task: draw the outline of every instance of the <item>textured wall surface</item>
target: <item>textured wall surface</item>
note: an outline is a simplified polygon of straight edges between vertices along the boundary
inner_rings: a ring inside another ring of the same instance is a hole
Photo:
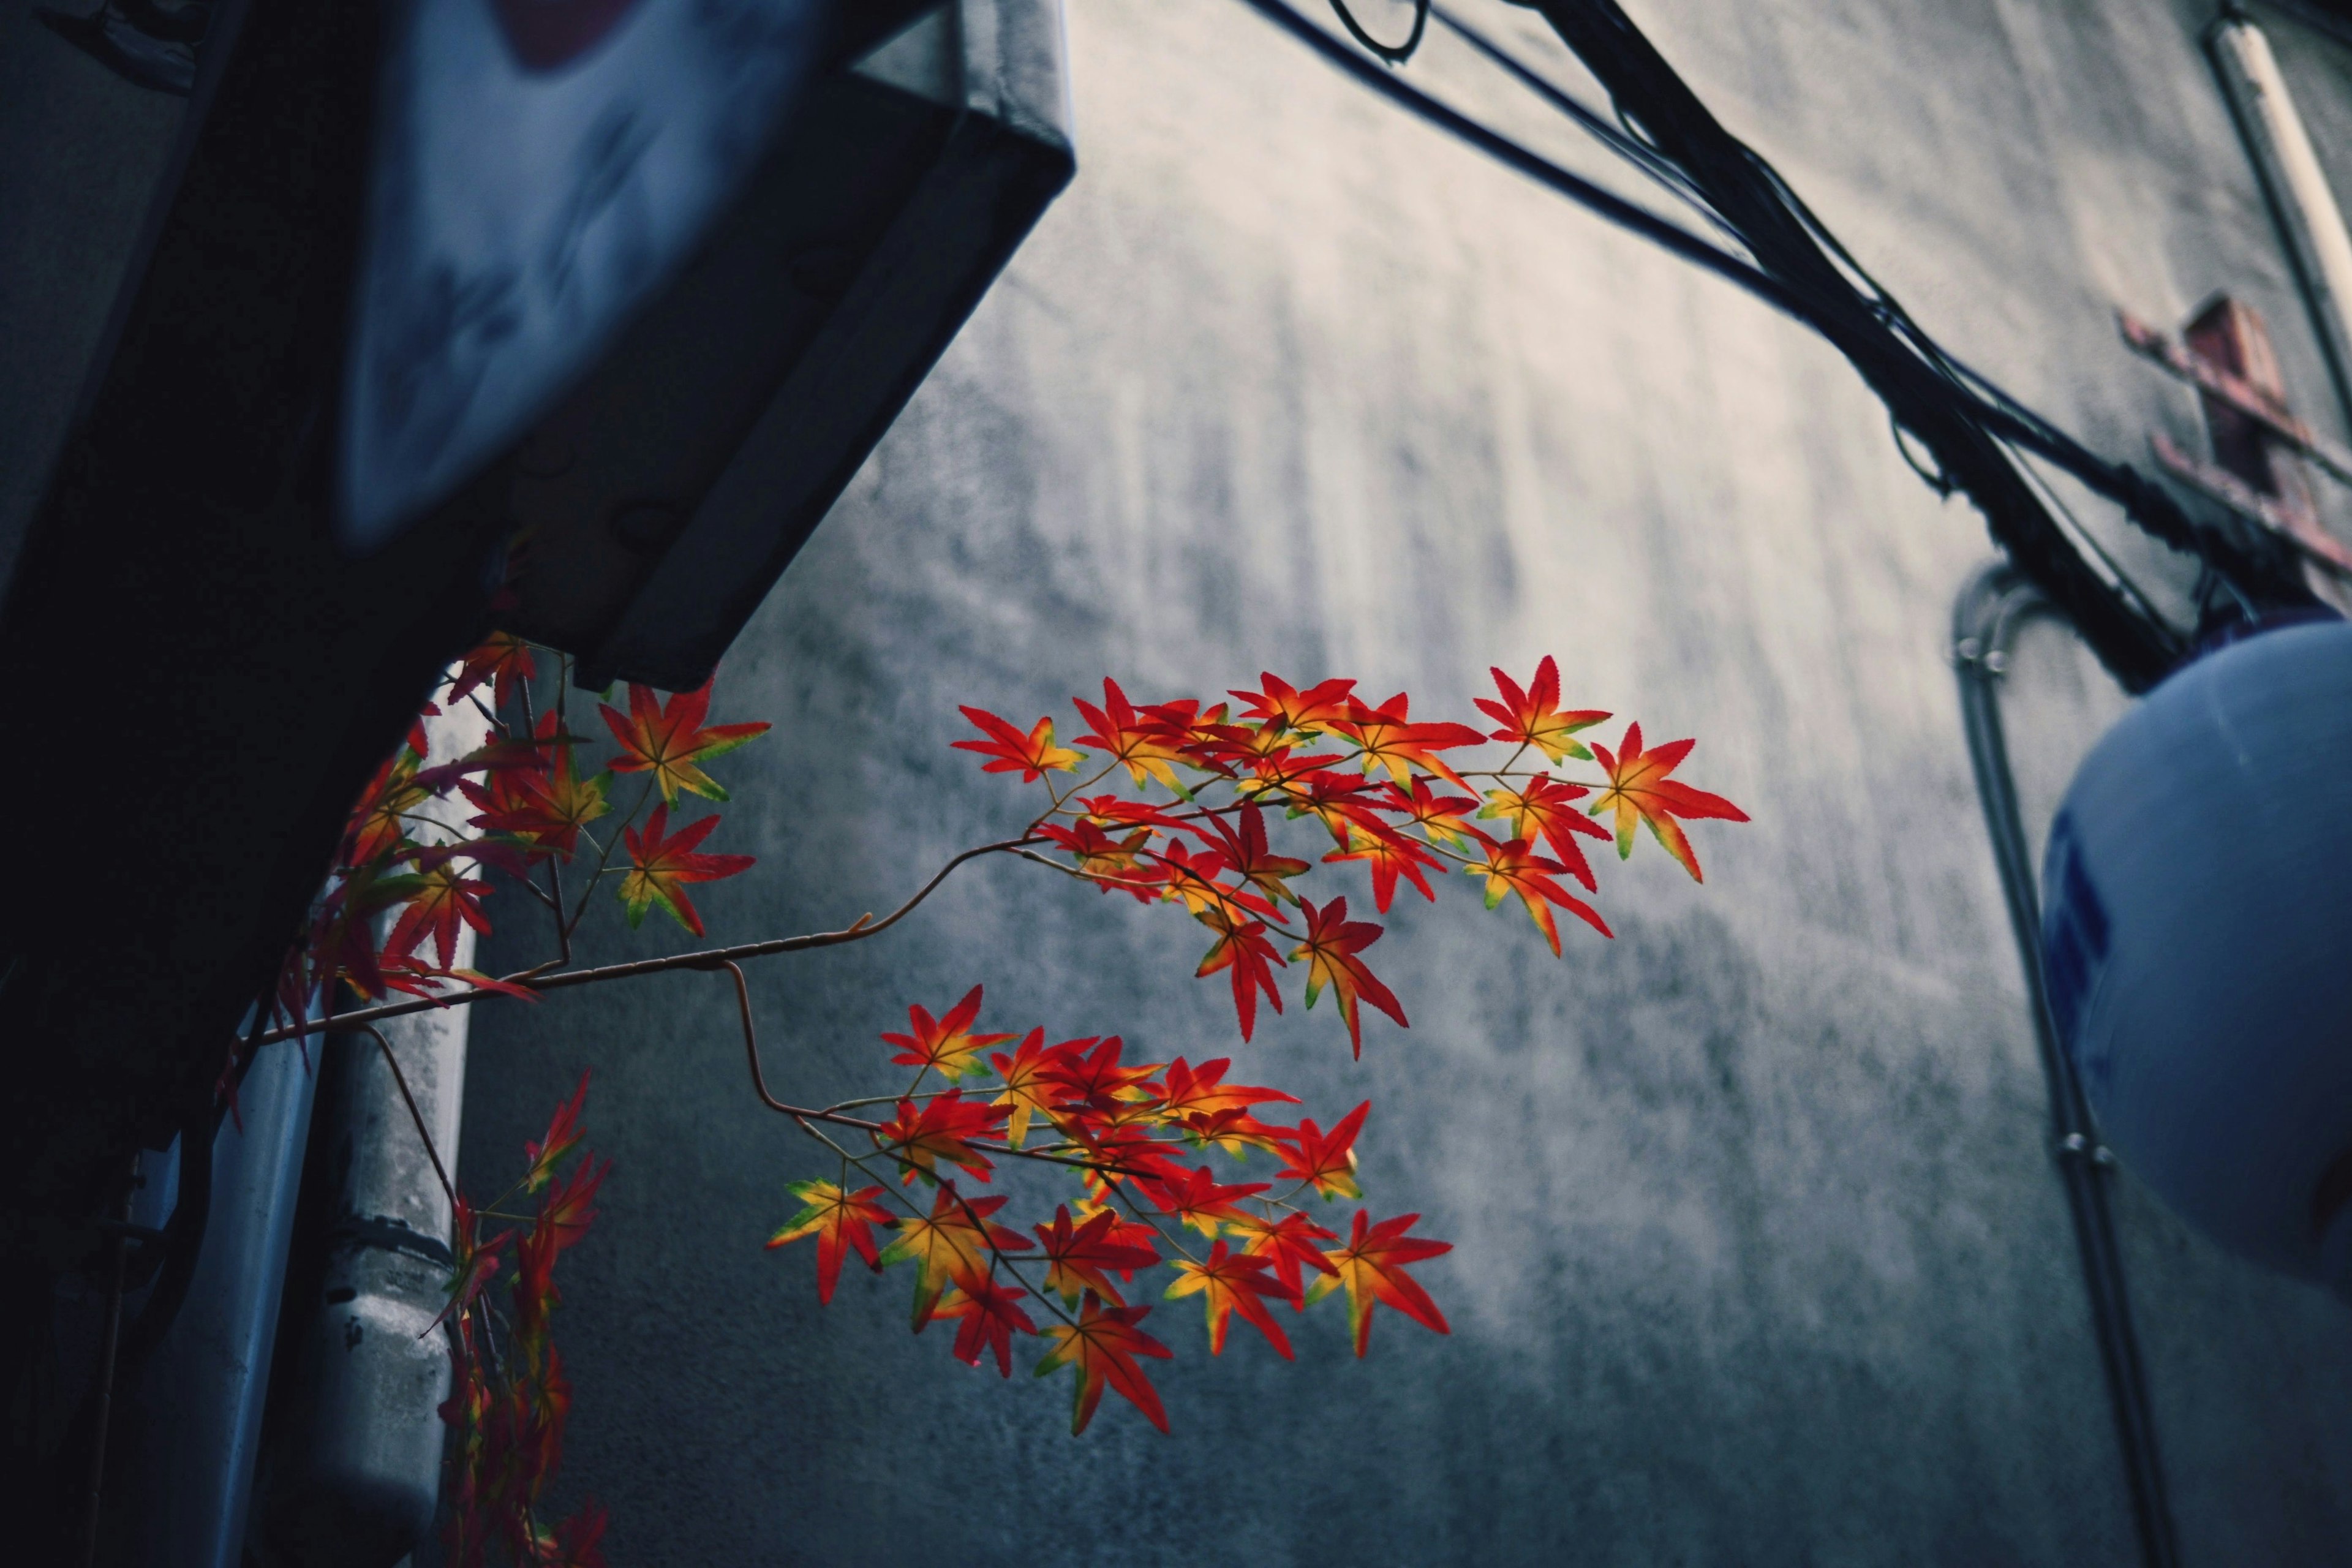
[[[1703,889],[1654,852],[1603,870],[1615,942],[1571,931],[1564,963],[1459,886],[1399,910],[1381,955],[1415,1028],[1372,1023],[1358,1066],[1325,1012],[1270,1020],[1240,1064],[1334,1110],[1371,1096],[1367,1187],[1458,1247],[1424,1271],[1454,1319],[1449,1340],[1387,1318],[1359,1364],[1334,1314],[1307,1325],[1293,1368],[1243,1335],[1213,1363],[1189,1303],[1153,1319],[1183,1355],[1160,1379],[1176,1428],[1163,1438],[1116,1404],[1073,1443],[1066,1383],[969,1373],[904,1328],[907,1279],[852,1273],[821,1310],[805,1256],[760,1248],[821,1153],[751,1100],[724,982],[683,975],[478,1016],[463,1165],[491,1189],[584,1065],[595,1142],[619,1160],[596,1235],[568,1259],[562,1331],[578,1391],[567,1486],[609,1503],[615,1563],[2128,1563],[2137,1556],[2072,1235],[2043,1142],[2044,1094],[1944,659],[1951,595],[1988,547],[1975,514],[1923,488],[1889,441],[1885,414],[1831,350],[1767,310],[1397,115],[1231,3],[1074,0],[1070,21],[1082,169],[721,670],[722,717],[775,719],[777,732],[720,765],[737,792],[717,846],[758,853],[759,870],[700,898],[716,934],[787,933],[890,906],[945,854],[1020,821],[1019,791],[948,750],[960,700],[1028,718],[1113,672],[1135,693],[1211,692],[1272,668],[1465,708],[1486,668],[1559,654],[1576,699],[1702,742],[1687,772],[1747,806],[1754,826],[1699,828]],[[2194,401],[2122,352],[2111,309],[2172,322],[2225,287],[2269,315],[2302,406],[2337,421],[2259,195],[2200,54],[2190,0],[1647,0],[1637,12],[1721,115],[1778,161],[1827,220],[1950,345],[2107,451],[2139,458],[2151,428],[2201,444]],[[1235,1047],[1222,985],[1192,981],[1198,928],[1005,862],[967,870],[903,930],[870,945],[761,963],[753,994],[779,1090],[819,1103],[877,1082],[880,1031],[984,978],[993,1017],[1073,1035],[1121,1030],[1153,1059]],[[2352,1347],[2342,1306],[2229,1262],[2121,1180],[2129,1264],[2187,1562],[2308,1564],[2352,1560]],[[2016,752],[2039,815],[2120,700],[2076,650],[2039,633],[2020,658]],[[1412,72],[1577,165],[1622,177],[1455,49],[1434,45]],[[2344,58],[2299,37],[2296,86],[2352,114]],[[1462,0],[1570,83],[1590,87],[1522,14]],[[530,911],[507,896],[487,963],[538,956]],[[598,917],[604,951],[667,941]]]

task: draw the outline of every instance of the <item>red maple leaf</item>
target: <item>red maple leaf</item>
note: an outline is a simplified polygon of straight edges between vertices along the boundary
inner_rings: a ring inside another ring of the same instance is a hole
[[[1014,1331],[1030,1336],[1038,1333],[1034,1321],[1014,1303],[1027,1296],[1025,1290],[999,1286],[992,1279],[976,1279],[950,1289],[934,1310],[935,1317],[962,1320],[951,1353],[959,1360],[977,1368],[984,1350],[992,1349],[1003,1376],[1009,1378],[1011,1363],[1010,1336]]]
[[[1408,784],[1415,768],[1425,770],[1461,788],[1469,788],[1438,752],[1483,743],[1486,737],[1470,727],[1454,723],[1414,723],[1409,721],[1409,696],[1400,691],[1376,709],[1351,700],[1347,718],[1337,728],[1360,747],[1366,774],[1385,765],[1398,784]]]
[[[1517,893],[1558,957],[1562,950],[1549,906],[1556,905],[1568,910],[1605,936],[1614,936],[1597,911],[1565,890],[1552,879],[1568,869],[1558,862],[1533,855],[1526,839],[1515,838],[1503,845],[1482,834],[1477,836],[1487,858],[1466,868],[1469,872],[1486,877],[1486,907],[1492,910],[1507,895]]]
[[[543,1339],[548,1313],[562,1298],[552,1280],[552,1269],[559,1254],[583,1238],[597,1215],[593,1203],[601,1182],[610,1172],[611,1163],[583,1157],[569,1177],[553,1184],[541,1201],[530,1230],[520,1241],[517,1251],[518,1274],[512,1289],[517,1310],[517,1335],[527,1346]]]
[[[1079,1379],[1074,1402],[1073,1436],[1082,1433],[1093,1416],[1106,1384],[1136,1406],[1163,1434],[1168,1431],[1167,1418],[1158,1394],[1138,1363],[1136,1357],[1171,1358],[1169,1349],[1136,1326],[1151,1311],[1150,1307],[1105,1307],[1092,1291],[1085,1299],[1079,1322],[1049,1325],[1046,1334],[1055,1342],[1036,1369],[1041,1376],[1066,1365],[1075,1366]]]
[[[1487,805],[1477,814],[1482,818],[1502,818],[1509,826],[1509,837],[1532,843],[1539,834],[1567,871],[1589,890],[1597,890],[1597,881],[1575,836],[1581,836],[1606,842],[1610,835],[1572,806],[1572,803],[1591,793],[1583,786],[1554,781],[1546,773],[1536,773],[1522,791],[1500,788],[1486,792]]]
[[[935,1070],[952,1082],[973,1071],[983,1071],[982,1054],[987,1047],[1015,1038],[1012,1033],[975,1034],[969,1031],[982,1001],[983,986],[976,984],[943,1017],[936,1018],[921,1005],[909,1005],[909,1034],[884,1033],[880,1037],[886,1043],[902,1047],[890,1060],[892,1065],[914,1066],[926,1070]]]
[[[524,1191],[537,1193],[545,1186],[557,1164],[584,1136],[580,1122],[592,1070],[584,1069],[572,1097],[556,1109],[543,1141],[526,1142],[526,1155],[530,1163],[521,1184]]]
[[[1285,1144],[1286,1165],[1277,1172],[1277,1179],[1294,1179],[1310,1184],[1322,1196],[1362,1197],[1356,1177],[1357,1162],[1352,1146],[1371,1107],[1369,1100],[1360,1104],[1325,1134],[1312,1119],[1304,1119]]]
[[[509,633],[495,633],[464,657],[446,700],[452,707],[487,681],[492,685],[492,710],[505,710],[515,686],[530,679],[536,672],[530,645]]]
[[[628,686],[629,714],[625,717],[606,704],[599,710],[623,752],[611,763],[615,772],[651,773],[667,805],[674,805],[680,790],[721,802],[730,798],[726,791],[700,771],[700,763],[742,745],[771,728],[765,721],[707,727],[702,723],[710,704],[711,679],[694,691],[675,694],[667,703],[659,703],[654,689],[633,682]]]
[[[1233,689],[1230,694],[1248,705],[1239,717],[1261,723],[1265,731],[1277,736],[1286,731],[1303,733],[1332,732],[1345,714],[1355,683],[1354,679],[1328,679],[1302,692],[1271,673],[1261,672],[1261,691]]]
[[[1210,813],[1206,819],[1222,842],[1221,855],[1226,868],[1276,902],[1299,903],[1297,895],[1286,887],[1285,879],[1303,875],[1311,869],[1309,862],[1270,854],[1262,809],[1253,803],[1242,808],[1240,831],[1237,835],[1218,813]]]
[[[1283,1011],[1281,996],[1273,978],[1273,966],[1285,963],[1266,938],[1267,926],[1255,921],[1237,918],[1223,910],[1213,910],[1197,916],[1217,932],[1217,938],[1197,969],[1195,976],[1202,978],[1230,969],[1232,989],[1241,1034],[1245,1042],[1252,1037],[1257,994],[1261,989],[1277,1014]]]
[[[1348,921],[1346,899],[1339,896],[1319,909],[1310,902],[1304,906],[1307,927],[1307,939],[1289,955],[1292,961],[1307,960],[1307,1005],[1311,1010],[1324,984],[1330,984],[1350,1035],[1354,1056],[1360,1058],[1360,1000],[1370,1004],[1402,1026],[1410,1026],[1399,1001],[1356,954],[1380,939],[1384,930],[1374,923]]]
[[[667,806],[656,805],[648,816],[642,833],[635,827],[624,827],[624,837],[631,863],[617,889],[634,930],[640,925],[646,910],[656,903],[694,935],[705,934],[698,913],[684,890],[685,885],[735,876],[756,863],[752,856],[697,853],[697,847],[719,823],[719,816],[705,816],[681,828],[675,836],[667,834]]]
[[[1187,760],[1186,746],[1191,741],[1189,713],[1181,721],[1164,706],[1139,714],[1115,680],[1105,678],[1103,707],[1098,708],[1080,698],[1072,702],[1094,728],[1076,738],[1076,745],[1108,753],[1114,763],[1125,765],[1137,787],[1155,778],[1181,796],[1189,793],[1170,764]]]
[[[1317,1242],[1338,1239],[1335,1233],[1313,1222],[1307,1215],[1292,1211],[1277,1220],[1248,1215],[1229,1224],[1234,1234],[1248,1237],[1244,1250],[1248,1255],[1267,1259],[1286,1296],[1297,1310],[1305,1310],[1302,1268],[1311,1268],[1324,1275],[1336,1275],[1336,1268],[1328,1262]]]
[[[1567,756],[1588,761],[1592,754],[1571,738],[1575,732],[1607,720],[1609,713],[1597,710],[1559,711],[1558,706],[1560,686],[1556,661],[1549,655],[1542,659],[1529,686],[1524,690],[1499,668],[1489,668],[1503,702],[1478,698],[1475,705],[1502,726],[1490,735],[1494,741],[1536,745],[1555,765]]]
[[[1436,1332],[1450,1333],[1449,1324],[1425,1289],[1404,1271],[1407,1266],[1451,1251],[1451,1243],[1403,1236],[1420,1216],[1410,1213],[1370,1226],[1367,1211],[1358,1210],[1348,1247],[1324,1255],[1333,1266],[1332,1275],[1315,1280],[1307,1296],[1310,1303],[1344,1286],[1349,1297],[1349,1313],[1357,1357],[1366,1355],[1375,1305],[1387,1305]]]
[[[1202,1165],[1176,1179],[1153,1181],[1139,1184],[1157,1207],[1164,1214],[1213,1239],[1223,1220],[1247,1220],[1246,1213],[1235,1206],[1236,1201],[1267,1190],[1269,1184],[1220,1184],[1209,1168]]]
[[[1055,745],[1051,717],[1041,718],[1027,735],[994,713],[971,706],[959,708],[965,718],[990,738],[984,741],[958,741],[953,747],[977,752],[992,759],[983,765],[983,773],[1019,772],[1023,784],[1041,780],[1045,771],[1076,771],[1080,760],[1076,752]]]
[[[1172,1300],[1197,1293],[1203,1295],[1212,1355],[1221,1355],[1231,1314],[1237,1311],[1264,1335],[1286,1361],[1295,1359],[1286,1333],[1265,1308],[1265,1298],[1286,1296],[1284,1284],[1266,1276],[1273,1261],[1265,1257],[1231,1253],[1226,1242],[1218,1240],[1205,1263],[1181,1258],[1175,1263],[1179,1277],[1165,1293]]]
[[[1075,1301],[1082,1292],[1091,1291],[1123,1306],[1123,1298],[1108,1277],[1111,1271],[1130,1281],[1135,1271],[1157,1265],[1161,1259],[1153,1246],[1123,1237],[1117,1233],[1123,1227],[1116,1212],[1106,1206],[1080,1223],[1074,1223],[1066,1205],[1059,1205],[1051,1227],[1041,1224],[1033,1227],[1042,1245],[1048,1269],[1044,1288],[1060,1294],[1066,1304]]]
[[[480,905],[481,897],[492,889],[489,882],[466,876],[457,854],[451,848],[424,851],[420,858],[423,865],[382,950],[386,960],[409,955],[430,934],[440,966],[446,969],[453,963],[461,921],[481,934],[491,929]]]
[[[1701,868],[1675,818],[1710,818],[1745,822],[1748,815],[1725,798],[1684,784],[1666,776],[1686,757],[1696,742],[1686,738],[1644,751],[1639,723],[1629,725],[1620,754],[1612,756],[1605,746],[1593,748],[1611,782],[1591,808],[1592,816],[1613,808],[1616,815],[1615,836],[1621,859],[1629,855],[1636,816],[1651,829],[1657,840],[1697,880],[1703,880]]]
[[[1423,874],[1423,867],[1444,873],[1445,865],[1412,839],[1375,824],[1351,823],[1348,847],[1324,856],[1325,863],[1361,860],[1367,863],[1371,875],[1377,909],[1383,913],[1389,910],[1401,874],[1429,900],[1433,902],[1433,891]]]
[[[939,1180],[937,1165],[941,1160],[958,1165],[983,1182],[990,1180],[992,1163],[968,1141],[997,1131],[1009,1113],[1004,1108],[963,1101],[961,1090],[950,1090],[918,1108],[913,1100],[900,1099],[893,1117],[871,1133],[878,1150],[902,1166],[902,1184],[910,1184],[919,1175],[930,1183]]]
[[[885,1188],[875,1184],[849,1193],[830,1181],[808,1180],[789,1184],[789,1190],[804,1200],[804,1207],[769,1238],[765,1245],[770,1250],[813,1235],[818,1239],[818,1285],[821,1302],[829,1302],[835,1287],[845,1251],[854,1249],[871,1269],[881,1270],[872,1227],[892,1224],[892,1213],[875,1201],[884,1195]]]

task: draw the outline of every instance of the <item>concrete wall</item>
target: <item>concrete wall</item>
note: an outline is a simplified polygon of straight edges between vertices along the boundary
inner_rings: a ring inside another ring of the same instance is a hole
[[[2044,1098],[1944,658],[1951,595],[1988,550],[1978,518],[1920,485],[1849,368],[1802,330],[1384,108],[1233,4],[1075,0],[1069,20],[1083,168],[721,671],[722,717],[774,719],[777,732],[720,765],[738,794],[716,846],[758,853],[759,870],[700,897],[715,934],[804,931],[891,905],[948,852],[1020,821],[1018,792],[948,749],[960,700],[1029,718],[1113,672],[1137,694],[1210,693],[1272,667],[1465,710],[1486,668],[1559,654],[1575,698],[1702,741],[1688,773],[1744,804],[1756,825],[1699,829],[1703,889],[1654,852],[1603,870],[1614,943],[1571,931],[1565,962],[1454,885],[1436,909],[1401,904],[1380,957],[1417,1026],[1370,1026],[1360,1066],[1324,1012],[1270,1020],[1239,1063],[1332,1112],[1371,1096],[1366,1185],[1458,1249],[1423,1270],[1455,1325],[1443,1341],[1390,1317],[1358,1364],[1334,1310],[1306,1325],[1294,1367],[1242,1336],[1213,1363],[1188,1302],[1152,1320],[1182,1355],[1160,1378],[1175,1432],[1160,1436],[1116,1403],[1073,1443],[1065,1383],[970,1373],[904,1330],[906,1278],[852,1275],[821,1310],[805,1257],[760,1248],[822,1153],[751,1100],[724,981],[688,975],[479,1013],[462,1162],[473,1186],[494,1190],[583,1065],[595,1068],[589,1126],[619,1163],[596,1235],[568,1258],[562,1333],[578,1390],[566,1487],[611,1505],[613,1560],[633,1563],[2128,1563],[2137,1556],[2071,1232],[2043,1142]],[[2193,401],[2122,352],[2111,309],[2172,322],[2225,287],[2269,315],[2302,408],[2337,423],[2258,193],[2194,38],[2206,10],[2189,0],[1649,0],[1636,10],[1696,84],[1946,342],[2108,452],[2138,458],[2152,428],[2201,441]],[[1237,1047],[1221,985],[1192,981],[1198,928],[1003,862],[966,871],[902,931],[869,945],[761,963],[753,993],[779,1091],[820,1103],[882,1082],[877,1033],[984,978],[993,1017],[1073,1034],[1120,1031],[1153,1059]],[[2186,1562],[2316,1564],[2352,1558],[2352,1367],[2342,1306],[2228,1262],[2122,1179],[2120,1204]],[[2075,649],[2040,633],[2020,659],[2017,752],[2038,816],[2119,700]],[[1609,165],[1442,43],[1410,70],[1581,168]],[[2297,89],[2352,115],[2345,55],[2299,37]],[[509,895],[484,962],[503,968],[540,955],[531,912]],[[1574,68],[1516,12],[1462,1],[1574,84]],[[608,912],[590,934],[597,952],[659,950],[664,934],[631,938]],[[2127,561],[2180,576],[2120,533]]]

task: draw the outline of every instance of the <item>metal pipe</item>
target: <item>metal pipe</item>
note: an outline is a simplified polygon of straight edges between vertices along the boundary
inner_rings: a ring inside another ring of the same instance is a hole
[[[2101,1143],[2071,1060],[2061,1047],[2049,1012],[2042,962],[2038,888],[2009,765],[1999,694],[2016,630],[2036,616],[2062,620],[2053,605],[2004,562],[1979,569],[1963,588],[1954,608],[1953,653],[1972,766],[2017,946],[2051,1108],[2053,1151],[2066,1193],[2144,1563],[2149,1568],[2176,1568],[2180,1558],[2105,1179],[2116,1162]]]
[[[455,1167],[470,1011],[453,1007],[387,1019],[375,1031],[333,1036],[324,1042],[311,1180],[326,1181],[323,1234],[305,1238],[325,1254],[303,1321],[290,1326],[287,1345],[297,1358],[289,1396],[272,1419],[268,1499],[259,1535],[268,1561],[302,1568],[393,1568],[429,1534],[437,1502],[450,1369],[444,1332],[436,1327],[452,1268],[450,1208],[443,1180]],[[426,721],[431,762],[447,762],[480,746],[488,723],[469,702]],[[466,833],[462,802],[445,822],[416,826],[418,838],[447,842]],[[471,966],[475,934],[462,926],[452,961]]]
[[[2217,20],[2206,36],[2207,47],[2292,259],[2317,338],[2347,421],[2352,421],[2352,237],[2265,35],[2251,18],[2232,8]]]
[[[137,1389],[138,1461],[125,1505],[136,1520],[142,1563],[148,1568],[241,1568],[246,1522],[314,1084],[305,1055],[278,1047],[261,1052],[238,1092],[238,1115],[225,1121],[212,1139],[210,1209],[185,1300],[147,1358]]]

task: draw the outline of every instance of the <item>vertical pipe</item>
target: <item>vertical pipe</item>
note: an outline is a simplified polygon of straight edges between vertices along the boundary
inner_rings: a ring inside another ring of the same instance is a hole
[[[2008,640],[2021,624],[2036,616],[2056,616],[2055,608],[2005,563],[1982,569],[1965,585],[1954,608],[1953,653],[1972,765],[2021,965],[2034,1031],[2050,1097],[2053,1150],[2066,1194],[2143,1561],[2147,1568],[2179,1568],[2179,1548],[2105,1180],[2114,1160],[2100,1144],[2080,1082],[2050,1020],[2042,960],[2038,886],[2018,807],[2000,711],[1999,684],[2008,666]]]
[[[294,1307],[309,1316],[289,1325],[287,1347],[297,1358],[290,1396],[273,1418],[267,1500],[260,1530],[271,1560],[302,1568],[392,1568],[428,1535],[436,1505],[445,1431],[438,1409],[448,1394],[450,1370],[443,1331],[435,1327],[451,1270],[451,1214],[441,1171],[454,1174],[470,1009],[458,1008],[388,1019],[375,1034],[337,1035],[325,1043],[311,1180],[326,1182],[323,1236],[305,1237],[325,1254],[315,1294]],[[486,741],[488,723],[469,703],[426,721],[431,763],[447,763]],[[420,840],[447,842],[467,835],[463,802],[444,821],[413,826]],[[461,926],[453,963],[471,966],[475,933]]]
[[[2286,245],[2347,423],[2352,423],[2352,237],[2265,35],[2250,18],[2231,9],[2207,34],[2207,47]]]
[[[238,1094],[238,1116],[223,1121],[214,1139],[210,1212],[186,1299],[145,1363],[138,1389],[139,1462],[124,1506],[136,1513],[143,1568],[240,1568],[245,1526],[314,1084],[305,1054],[289,1044],[266,1048],[256,1058]]]

